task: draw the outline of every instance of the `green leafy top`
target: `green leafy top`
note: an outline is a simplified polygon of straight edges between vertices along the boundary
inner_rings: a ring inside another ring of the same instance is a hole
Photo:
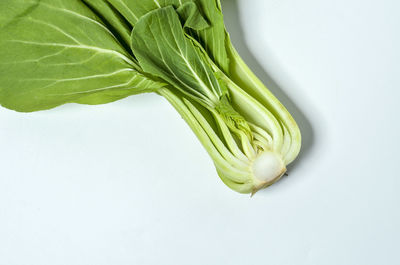
[[[6,107],[20,111],[33,111],[47,109],[66,103],[100,104],[110,102],[134,94],[156,91],[166,83],[146,75],[130,49],[131,31],[142,16],[161,7],[168,6],[176,8],[184,27],[194,35],[198,35],[200,39],[211,40],[203,42],[205,50],[216,50],[211,55],[219,60],[228,70],[224,39],[215,38],[215,31],[224,32],[222,16],[214,0],[195,1],[202,6],[204,13],[209,15],[208,19],[203,17],[194,1],[167,1],[82,0],[5,0],[1,2],[0,27],[0,103]],[[211,77],[212,87],[218,90],[219,86],[215,79]],[[210,76],[209,70],[203,70],[209,73],[199,73],[207,80],[206,74]],[[195,82],[187,80],[186,86],[194,86]],[[209,91],[203,89],[200,93],[211,95]],[[135,32],[145,23],[140,22]],[[201,61],[197,60],[196,70],[203,69],[197,67]]]

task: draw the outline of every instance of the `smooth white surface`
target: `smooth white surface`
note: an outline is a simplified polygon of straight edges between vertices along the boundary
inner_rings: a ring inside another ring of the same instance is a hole
[[[244,0],[238,1],[224,0],[225,16],[234,41],[244,58],[292,112],[302,128],[305,143],[300,158],[289,171],[289,176],[252,198],[232,192],[219,180],[210,159],[190,130],[165,100],[155,95],[142,95],[104,106],[87,106],[69,105],[50,111],[24,115],[0,108],[0,265],[225,265],[293,265],[400,264],[398,253],[400,230],[399,158],[400,70],[400,1],[391,0],[376,1],[348,0],[327,1],[313,0]]]

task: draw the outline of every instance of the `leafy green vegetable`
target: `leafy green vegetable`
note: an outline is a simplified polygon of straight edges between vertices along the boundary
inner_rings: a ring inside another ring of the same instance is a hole
[[[0,104],[7,108],[23,112],[28,112],[49,109],[65,103],[102,104],[140,93],[155,92],[167,99],[183,117],[211,156],[222,181],[232,189],[242,193],[253,193],[276,182],[286,171],[286,166],[293,161],[299,152],[301,140],[299,130],[294,120],[282,105],[249,69],[234,49],[226,32],[219,0],[144,0],[140,1],[120,0],[3,0],[0,5]]]

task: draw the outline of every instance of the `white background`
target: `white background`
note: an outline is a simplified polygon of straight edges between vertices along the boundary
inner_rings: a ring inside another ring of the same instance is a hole
[[[234,42],[247,62],[294,115],[300,126],[304,137],[303,148],[299,158],[290,169],[288,177],[252,198],[232,192],[219,180],[210,159],[186,124],[164,99],[155,95],[141,95],[103,106],[68,105],[49,111],[23,115],[0,108],[0,265],[260,265],[293,265],[400,264],[399,250],[400,222],[399,136],[400,92],[400,2],[396,0],[369,1],[365,0],[243,0],[239,1],[223,0],[225,18]]]

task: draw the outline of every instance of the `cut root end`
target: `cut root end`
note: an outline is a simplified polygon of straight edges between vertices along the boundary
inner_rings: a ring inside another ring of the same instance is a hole
[[[252,168],[255,182],[255,186],[252,192],[251,197],[258,191],[271,185],[280,179],[286,172],[286,167],[280,155],[270,151],[266,151],[258,155],[254,161]]]

